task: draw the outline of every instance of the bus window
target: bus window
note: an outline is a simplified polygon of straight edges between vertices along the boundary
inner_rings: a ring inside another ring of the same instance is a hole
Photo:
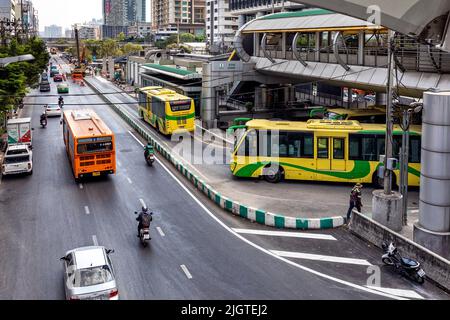
[[[411,138],[410,136],[409,156],[409,162],[414,163],[420,163],[421,157],[421,137],[417,136],[412,136]]]
[[[152,102],[151,107],[152,113],[161,118],[165,118],[165,102],[162,101],[154,97],[152,97]]]
[[[241,156],[257,156],[257,136],[256,132],[253,130],[248,132],[240,146],[237,154]]]
[[[147,97],[146,93],[145,93],[141,91],[139,91],[139,104],[144,107],[144,108],[148,110],[148,106]]]
[[[78,154],[89,153],[112,151],[112,141],[107,141],[105,142],[98,142],[92,143],[78,144],[77,150]]]
[[[344,159],[344,140],[345,142],[344,138],[333,138],[333,159]]]
[[[328,158],[328,138],[319,138],[317,139],[318,149],[318,153],[317,158],[326,159]]]

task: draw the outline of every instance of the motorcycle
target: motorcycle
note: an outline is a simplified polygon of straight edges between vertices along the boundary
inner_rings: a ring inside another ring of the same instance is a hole
[[[388,245],[386,242],[382,242],[382,247],[385,253],[382,256],[382,262],[387,265],[392,266],[396,269],[395,270],[401,274],[406,276],[420,284],[424,283],[426,275],[424,271],[421,267],[420,263],[415,260],[408,258],[404,258],[399,254],[397,249],[392,242]]]
[[[146,227],[145,228],[141,228],[139,231],[139,237],[142,245],[145,247],[147,246],[147,242],[151,240],[150,233],[150,229]],[[135,212],[136,216],[138,213],[139,212]]]
[[[150,153],[147,153],[145,156],[146,161],[149,166],[152,166],[154,161],[155,161],[155,159],[154,154]]]
[[[59,107],[62,108],[63,108],[64,105],[64,101],[60,100],[58,102]]]
[[[47,119],[46,118],[42,118],[40,119],[40,123],[43,129],[44,128],[45,128],[47,124]]]

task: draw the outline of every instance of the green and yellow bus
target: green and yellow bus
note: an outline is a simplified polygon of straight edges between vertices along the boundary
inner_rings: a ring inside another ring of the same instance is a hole
[[[277,121],[261,120],[247,121],[245,131],[236,142],[232,155],[230,166],[233,175],[239,177],[263,177],[270,182],[278,182],[282,179],[345,182],[373,183],[379,187],[383,180],[378,178],[379,156],[385,154],[385,124],[365,124],[349,120],[316,120],[312,119],[305,122]],[[408,181],[410,186],[419,186],[420,174],[421,142],[421,126],[411,125],[410,130]],[[394,157],[398,158],[399,150],[401,144],[402,130],[395,125],[393,147]],[[393,185],[399,182],[399,170],[394,170]]]
[[[194,100],[191,98],[180,94],[172,90],[156,86],[140,88],[139,91],[139,116],[149,123],[164,135],[170,135],[177,132],[184,131],[192,132],[195,128],[195,107]]]

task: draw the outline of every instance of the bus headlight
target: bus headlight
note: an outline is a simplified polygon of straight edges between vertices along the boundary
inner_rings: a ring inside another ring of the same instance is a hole
[[[236,162],[231,162],[230,165],[231,170],[233,173],[235,169],[237,164]]]

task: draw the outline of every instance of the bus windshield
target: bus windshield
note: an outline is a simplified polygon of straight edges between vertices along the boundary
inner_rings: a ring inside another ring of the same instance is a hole
[[[191,107],[191,100],[179,100],[177,101],[170,101],[170,105],[172,112],[182,111],[186,111],[190,109]]]

